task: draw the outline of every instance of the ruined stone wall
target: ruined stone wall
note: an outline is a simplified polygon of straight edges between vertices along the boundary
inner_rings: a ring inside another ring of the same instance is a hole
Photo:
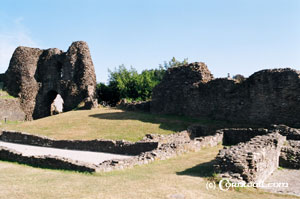
[[[99,171],[109,171],[117,169],[129,168],[137,165],[146,164],[152,162],[156,160],[163,160],[178,156],[178,155],[183,154],[190,151],[198,151],[205,147],[212,147],[217,145],[222,142],[223,134],[216,132],[215,134],[208,136],[204,136],[193,139],[190,139],[189,133],[186,131],[182,131],[182,132],[169,135],[159,135],[151,134],[147,135],[143,140],[149,142],[158,142],[159,144],[158,148],[154,149],[154,150],[142,153],[139,155],[128,159],[116,160],[112,160],[106,161],[100,164],[97,169]]]
[[[293,126],[300,126],[300,88],[300,72],[290,69],[283,69],[263,70],[255,73],[245,80],[241,82],[226,78],[220,79],[213,79],[211,74],[204,63],[194,63],[169,69],[161,83],[154,88],[151,103],[150,110],[155,113],[172,114],[210,118],[216,120],[224,120],[237,123],[258,124],[264,125],[271,124],[282,123]]]
[[[10,121],[21,121],[25,120],[25,114],[23,110],[21,109],[19,99],[0,99],[0,121],[6,119]]]
[[[271,129],[276,130],[282,135],[287,137],[285,138],[288,140],[300,140],[300,129],[292,128],[288,126],[284,125],[280,124],[282,125],[272,125]]]
[[[279,163],[281,167],[293,169],[300,169],[300,129],[292,128],[285,125],[273,125],[273,128],[278,131],[281,135],[286,136],[287,140],[282,148],[280,157],[280,161]]]
[[[56,156],[52,156],[48,155],[44,156],[25,156],[21,153],[11,149],[4,147],[0,147],[0,158],[1,160],[10,161],[16,162],[42,168],[60,169],[67,170],[74,170],[82,172],[92,172],[96,171],[96,166],[91,164],[83,163],[78,161],[74,161],[70,159],[60,157]]]
[[[222,132],[215,132],[214,134],[205,136],[197,137],[191,140],[190,135],[187,131],[166,135],[148,134],[140,142],[132,143],[121,141],[95,140],[91,141],[72,141],[54,140],[44,137],[31,135],[29,134],[9,131],[0,132],[0,140],[16,143],[26,144],[49,147],[53,147],[82,150],[87,150],[105,152],[115,152],[121,154],[136,154],[130,158],[124,159],[118,159],[108,160],[96,165],[79,162],[65,158],[49,156],[25,156],[13,150],[4,147],[0,147],[0,159],[5,160],[18,162],[35,166],[40,166],[50,168],[65,169],[69,169],[83,171],[112,171],[110,170],[129,168],[137,165],[146,164],[158,159],[162,160],[174,157],[181,154],[191,151],[196,151],[200,150],[204,147],[212,147],[221,143],[223,138]],[[132,146],[129,151],[126,145]]]
[[[251,138],[253,138],[259,135],[265,135],[273,131],[267,129],[261,128],[254,128],[256,129],[248,128],[231,128],[229,129],[223,129],[218,131],[222,131],[224,135],[223,142],[224,145],[234,145],[238,144],[242,142],[247,142],[251,140]]]
[[[293,169],[300,169],[300,140],[288,140],[284,145],[281,151],[280,159],[279,164],[281,167]]]
[[[143,152],[150,151],[158,147],[158,142],[142,142],[144,141],[134,143],[126,141],[102,140],[56,140],[45,137],[19,132],[11,131],[7,131],[3,130],[2,133],[0,130],[0,140],[8,142],[38,146],[51,147],[64,149],[83,150],[87,151],[104,152],[119,154],[137,155]]]
[[[5,82],[4,86],[8,93],[20,99],[21,106],[26,115],[26,119],[31,120],[51,115],[50,114],[50,106],[57,94],[61,95],[64,101],[64,111],[68,111],[73,109],[83,102],[85,103],[85,108],[91,108],[97,106],[96,99],[96,78],[94,68],[88,47],[85,42],[73,42],[67,52],[63,52],[56,48],[44,50],[36,48],[22,47],[18,47],[15,51],[10,61],[9,67],[5,74]]]
[[[191,92],[193,87],[197,87],[198,84],[203,83],[209,82],[213,77],[208,69],[204,63],[196,63],[192,64],[186,65],[179,67],[175,67],[167,70],[165,75],[161,83],[156,86],[153,90],[152,98],[150,108],[151,112],[159,113],[172,114],[185,115],[189,115],[187,111],[189,103],[187,100],[188,96],[193,96]]]
[[[224,178],[228,178],[233,181],[258,182],[263,182],[268,176],[272,174],[274,170],[278,168],[279,164],[279,157],[281,149],[285,141],[285,137],[276,132],[265,135],[259,136],[254,137],[249,141],[245,143],[240,143],[237,145],[229,147],[225,147],[224,149],[220,150],[216,158],[216,162],[215,167],[217,172],[221,174],[219,175]]]

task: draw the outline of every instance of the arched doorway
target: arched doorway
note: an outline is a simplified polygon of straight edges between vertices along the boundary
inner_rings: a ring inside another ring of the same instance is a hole
[[[60,113],[63,112],[63,103],[64,103],[63,99],[60,94],[53,90],[52,90],[48,92],[47,97],[47,102],[48,100],[47,106],[49,111],[49,115],[55,115]]]

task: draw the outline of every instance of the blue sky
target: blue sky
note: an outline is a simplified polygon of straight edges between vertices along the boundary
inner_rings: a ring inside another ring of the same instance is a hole
[[[108,69],[113,69],[122,64],[135,67],[139,71],[156,67],[174,56],[180,61],[187,57],[189,62],[202,61],[206,63],[215,77],[226,77],[228,72],[232,75],[239,73],[247,76],[259,70],[269,68],[290,67],[300,70],[300,0],[294,0],[181,0],[143,0],[112,1],[90,0],[29,0],[25,1],[7,0],[1,0],[0,5],[0,72],[5,72],[8,66],[9,60],[15,48],[20,45],[43,48],[50,48],[55,47],[66,51],[73,41],[83,40],[88,42],[95,67],[98,82],[106,82],[108,77]]]

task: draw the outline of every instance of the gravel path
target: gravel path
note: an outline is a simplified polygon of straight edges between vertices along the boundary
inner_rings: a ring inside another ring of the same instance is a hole
[[[269,191],[275,193],[289,194],[293,195],[300,196],[300,170],[284,169],[278,169],[265,181],[265,185],[267,183],[288,183],[288,187],[279,187],[267,188],[263,188],[264,190]]]
[[[62,149],[47,147],[43,147],[27,145],[11,143],[7,142],[0,141],[0,146],[3,146],[14,150],[20,152],[25,156],[42,155],[47,155],[58,156],[67,158],[93,164],[98,164],[104,161],[114,159],[122,159],[131,158],[132,156],[114,154],[98,152],[83,151]]]

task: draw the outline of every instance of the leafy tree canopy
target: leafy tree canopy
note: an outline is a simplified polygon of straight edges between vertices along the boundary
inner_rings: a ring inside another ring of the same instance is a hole
[[[184,64],[188,63],[187,59],[185,59],[181,62],[177,60],[173,57],[170,62],[164,62],[164,65],[160,64],[158,69],[152,69],[143,71],[139,74],[135,68],[131,67],[128,69],[123,65],[121,65],[113,71],[109,70],[109,78],[108,85],[101,83],[97,84],[97,89],[98,99],[99,103],[106,103],[113,106],[117,104],[121,99],[126,99],[129,101],[142,101],[149,100],[151,97],[153,88],[162,80],[165,73],[168,68],[173,67],[177,67]]]

